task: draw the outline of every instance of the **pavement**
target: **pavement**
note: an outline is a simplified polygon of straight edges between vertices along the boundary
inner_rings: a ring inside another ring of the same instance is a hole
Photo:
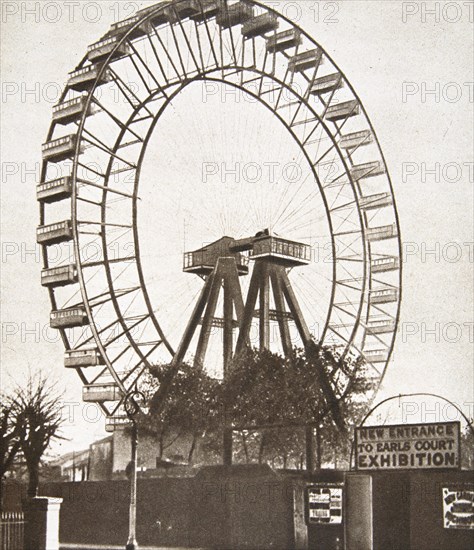
[[[94,545],[72,544],[60,544],[60,550],[124,550],[125,545],[118,546],[102,545]],[[190,550],[189,548],[179,547],[158,547],[144,546],[140,545],[138,550]],[[206,550],[202,549],[196,548],[192,550]]]

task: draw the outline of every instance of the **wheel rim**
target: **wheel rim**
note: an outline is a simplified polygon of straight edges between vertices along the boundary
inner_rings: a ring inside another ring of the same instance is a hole
[[[391,183],[377,138],[360,100],[343,74],[319,45],[287,19],[256,2],[244,2],[259,15],[269,14],[279,19],[279,31],[243,40],[240,25],[224,29],[216,24],[215,16],[197,24],[186,16],[179,18],[180,7],[189,4],[183,0],[172,5],[177,15],[175,22],[154,26],[153,22],[168,9],[168,5],[156,7],[137,20],[117,42],[98,74],[94,85],[89,91],[77,132],[78,136],[72,168],[73,186],[71,205],[74,240],[74,255],[79,273],[80,303],[84,305],[90,322],[90,334],[81,339],[72,339],[68,329],[60,329],[67,349],[85,347],[93,338],[107,364],[90,378],[85,369],[77,369],[84,383],[96,382],[106,376],[113,379],[124,395],[153,358],[157,348],[167,348],[171,358],[174,349],[161,327],[148,294],[140,258],[140,245],[137,228],[137,206],[140,172],[147,143],[169,102],[166,96],[173,97],[197,80],[219,81],[239,88],[252,95],[272,110],[299,144],[305,159],[310,165],[324,201],[330,231],[333,262],[333,282],[328,313],[321,337],[322,343],[342,345],[344,354],[354,351],[363,355],[380,384],[392,351],[399,313],[401,292],[400,239],[397,213]],[[126,200],[131,202],[131,222],[127,228],[108,215],[109,197],[117,195],[109,182],[120,163],[134,172],[133,191]],[[133,233],[133,250],[125,263],[136,266],[137,286],[129,288],[117,288],[116,266],[121,263],[119,257],[110,257],[109,250],[116,232],[122,229]],[[102,189],[92,186],[102,197],[97,206],[100,211],[100,223],[85,224],[80,214],[82,207],[82,190],[94,164],[84,160],[92,149],[100,160],[97,172],[103,174]],[[117,116],[100,96],[101,80],[109,73],[119,96],[130,103],[126,121],[115,124]],[[99,138],[87,113],[92,104],[102,108],[101,114],[119,127],[112,145]],[[104,330],[104,321],[96,311],[110,305],[112,328],[124,333],[123,349],[112,357],[108,350],[111,338]],[[265,39],[285,31],[300,34],[302,43],[274,53],[268,53]],[[102,251],[96,266],[84,256],[84,250],[91,246],[84,238],[84,228],[100,226]],[[320,53],[321,61],[316,67],[291,72],[287,67],[294,57],[314,50]],[[334,122],[328,120],[328,113],[336,104],[355,100],[359,114]],[[104,271],[109,296],[91,293],[89,270],[97,267]],[[343,149],[339,138],[355,132],[370,132],[370,145]],[[278,113],[283,89],[292,93],[296,101],[293,112],[289,105],[287,120]],[[330,182],[324,181],[322,163],[333,151],[336,155],[336,173]],[[141,325],[151,325],[156,337],[145,343],[132,335],[130,329]],[[121,69],[133,66],[142,85],[136,92],[127,86]],[[135,161],[123,144],[135,134],[144,140]],[[375,183],[369,194],[364,188],[367,179],[362,170],[375,170],[369,163],[378,162],[383,174],[369,178]],[[391,239],[372,239],[369,235],[371,230],[390,225],[395,228]],[[127,316],[127,308],[135,293],[143,303],[143,315]],[[316,154],[310,137],[324,134],[333,144],[321,152],[318,138]],[[277,83],[272,104],[262,98],[266,81]],[[135,356],[127,372],[118,370],[118,362],[128,354]],[[53,309],[64,308],[55,289],[50,289]],[[51,164],[45,161],[42,171],[42,182],[50,180]],[[44,268],[51,267],[50,246],[44,246]],[[131,52],[122,59],[114,60],[116,54],[126,43]],[[312,95],[309,91],[316,82],[330,91]],[[149,109],[151,113],[146,133],[143,122],[135,122]],[[48,141],[59,135],[57,124],[53,123],[48,134]],[[79,95],[66,87],[60,102]],[[356,297],[344,301],[342,288],[351,290]],[[45,206],[41,205],[40,224],[48,223]],[[117,412],[118,404],[103,406],[108,413]],[[366,200],[373,197],[385,205],[378,208]],[[137,37],[137,30],[149,24],[148,33]],[[357,231],[347,230],[355,218],[359,221]],[[337,75],[340,84],[331,88],[331,75]],[[172,54],[164,45],[165,36],[175,49]],[[259,82],[259,90],[254,95],[248,85]],[[383,270],[384,261],[393,261],[393,269]],[[185,65],[179,43],[189,54]],[[252,66],[245,64],[246,55],[254,56]],[[86,56],[78,68],[89,66]],[[371,150],[368,156],[360,155],[367,147]],[[383,329],[383,322],[390,322],[389,330]],[[348,267],[360,263],[358,271]],[[373,222],[376,217],[389,223]],[[319,72],[322,65],[328,67],[324,73]],[[340,224],[341,212],[347,217]],[[349,197],[345,204],[339,197]],[[350,276],[344,280],[341,271]],[[253,77],[243,78],[252,71]],[[391,301],[383,302],[388,294]],[[357,251],[352,250],[358,240]]]

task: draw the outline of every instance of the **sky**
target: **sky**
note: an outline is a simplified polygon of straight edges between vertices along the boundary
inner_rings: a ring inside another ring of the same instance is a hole
[[[474,94],[472,25],[474,4],[466,2],[418,2],[342,0],[336,1],[266,2],[299,24],[323,46],[349,79],[361,99],[376,130],[392,178],[403,240],[403,290],[400,323],[393,353],[379,398],[414,392],[437,393],[452,401],[467,415],[473,417],[473,264],[474,260],[473,229],[473,114]],[[63,368],[63,347],[56,333],[48,328],[50,306],[47,292],[40,285],[41,260],[39,247],[35,243],[35,233],[39,220],[34,188],[39,178],[41,147],[50,124],[51,112],[67,75],[81,60],[88,45],[104,34],[113,22],[125,18],[149,3],[136,1],[21,2],[2,0],[1,65],[2,93],[0,142],[1,150],[1,386],[6,389],[16,381],[22,383],[29,373],[41,369],[65,391],[66,441],[54,450],[59,452],[86,447],[92,440],[105,436],[103,419],[94,406],[81,403],[81,383],[76,374]],[[443,401],[420,398],[410,409],[413,420],[454,420],[455,412],[445,410]],[[199,142],[186,147],[199,149]]]

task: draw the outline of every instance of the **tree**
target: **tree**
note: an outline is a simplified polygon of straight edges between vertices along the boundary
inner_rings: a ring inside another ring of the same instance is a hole
[[[351,432],[366,412],[368,405],[367,393],[373,388],[360,358],[341,358],[330,348],[316,345],[309,358],[303,350],[295,350],[289,359],[267,351],[247,350],[239,357],[235,357],[222,388],[223,400],[227,405],[235,427],[242,427],[236,434],[236,450],[245,461],[279,463],[286,468],[291,461],[296,467],[302,467],[304,442],[301,426],[310,424],[315,426],[317,438],[321,443],[318,464],[332,462],[340,466],[348,464]],[[337,371],[336,385],[339,381],[350,379],[339,403],[340,416],[345,420],[346,428],[341,431],[339,421],[331,413],[330,405],[322,388],[319,374],[323,371],[327,373]],[[252,425],[254,430],[250,433]]]
[[[159,457],[161,458],[165,449],[169,447],[180,437],[184,435],[191,436],[191,442],[187,458],[188,463],[192,462],[198,441],[207,433],[216,427],[218,414],[217,402],[219,381],[209,377],[202,369],[195,369],[185,362],[177,366],[165,364],[153,366],[150,370],[152,380],[150,384],[153,389],[152,394],[159,395],[158,390],[162,381],[168,378],[170,369],[174,370],[174,376],[166,394],[162,397],[164,403],[151,399],[151,405],[149,414],[139,419],[139,430],[143,433],[148,433],[156,436],[159,444]]]
[[[38,491],[40,463],[45,452],[54,440],[64,439],[60,434],[60,430],[63,420],[61,415],[62,405],[62,394],[57,391],[55,383],[50,381],[41,373],[34,376],[30,376],[25,386],[18,385],[13,391],[11,398],[11,411],[19,428],[19,443],[28,471],[28,497],[37,496]]]
[[[12,406],[12,397],[1,392],[0,397],[0,478],[2,481],[5,475],[11,467],[20,449],[20,426],[14,413]]]
[[[3,502],[3,481],[6,474],[12,466],[20,450],[20,426],[15,416],[12,406],[12,401],[10,396],[2,392],[0,395],[0,509]]]
[[[368,391],[371,387],[360,359],[338,357],[331,349],[314,345],[309,360],[305,351],[295,349],[291,357],[286,358],[266,350],[247,349],[233,360],[223,381],[212,379],[203,370],[194,368],[185,363],[178,365],[158,365],[151,370],[154,378],[150,414],[140,422],[141,429],[157,435],[161,453],[182,435],[193,435],[187,460],[191,462],[197,442],[200,438],[207,455],[219,456],[222,449],[222,431],[231,423],[234,427],[234,455],[237,461],[278,464],[285,468],[291,466],[302,468],[304,463],[305,433],[303,426],[307,424],[318,426],[318,439],[324,443],[318,456],[319,462],[334,462],[345,465],[350,452],[349,433],[366,411]],[[351,378],[340,404],[340,411],[346,422],[347,428],[342,434],[338,422],[331,413],[330,405],[321,386],[320,374],[323,368],[327,374],[337,370],[339,378]],[[161,383],[169,379],[170,369],[175,369],[174,377],[165,397],[159,390]]]

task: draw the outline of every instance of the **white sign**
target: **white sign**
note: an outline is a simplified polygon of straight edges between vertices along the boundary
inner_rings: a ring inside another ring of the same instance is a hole
[[[443,488],[443,518],[444,528],[449,529],[474,529],[474,484],[467,487],[453,487]]]
[[[308,519],[310,523],[327,524],[342,524],[342,509],[343,491],[342,486],[334,484],[318,484],[320,485],[308,487],[307,493]]]
[[[356,428],[355,434],[356,470],[431,469],[460,469],[460,422],[445,422],[445,423],[392,425]]]

